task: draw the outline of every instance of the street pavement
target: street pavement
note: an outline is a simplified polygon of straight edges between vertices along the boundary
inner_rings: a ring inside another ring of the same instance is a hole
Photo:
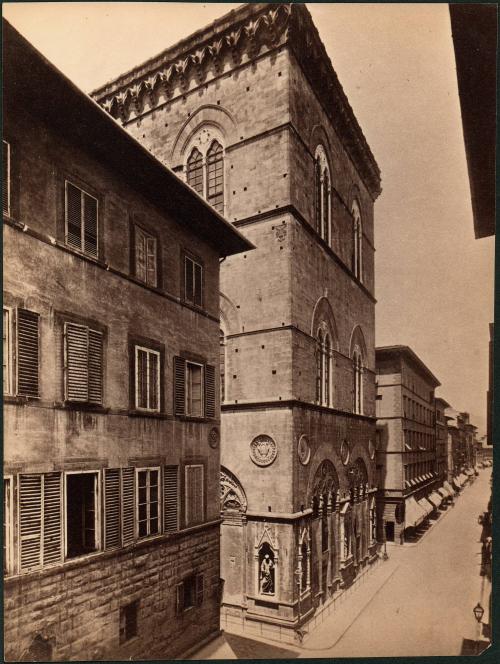
[[[486,510],[490,494],[491,469],[483,469],[472,485],[466,487],[454,506],[447,509],[416,544],[388,547],[389,560],[380,564],[346,592],[334,610],[316,627],[307,634],[301,647],[269,642],[263,639],[225,633],[219,639],[192,655],[189,659],[290,659],[295,658],[437,656],[460,655],[463,639],[478,639],[477,626],[472,610],[479,600],[487,610],[489,589],[485,590],[480,575],[481,527],[478,523],[478,515]]]
[[[478,523],[478,515],[486,510],[490,494],[491,469],[484,469],[472,485],[466,487],[453,508],[448,509],[416,545],[389,548],[390,564],[395,565],[394,571],[342,633],[335,634],[335,623],[338,619],[337,612],[331,614],[323,624],[311,634],[299,657],[383,657],[460,655],[463,638],[478,639],[477,626],[472,610],[480,599],[483,607],[487,607],[487,595],[481,598],[482,582],[485,577],[480,577],[480,543],[481,527]],[[355,605],[357,593],[353,593],[347,602]],[[346,606],[341,610],[352,611],[352,606]]]

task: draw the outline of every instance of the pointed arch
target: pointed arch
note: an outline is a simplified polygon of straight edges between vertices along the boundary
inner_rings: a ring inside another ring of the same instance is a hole
[[[221,465],[220,472],[220,506],[221,512],[235,511],[245,513],[248,505],[246,494],[238,478],[230,471]]]
[[[315,212],[315,226],[322,239],[328,244],[330,244],[331,238],[331,192],[330,181],[331,183],[330,168],[325,149],[322,144],[318,144],[315,150],[314,157],[315,169],[314,167]]]
[[[333,406],[334,400],[333,350],[338,350],[338,340],[336,322],[330,305],[326,297],[322,297],[316,304],[313,314],[312,327],[312,335],[316,342],[315,352],[316,370],[316,392],[315,399],[318,404],[329,407]]]

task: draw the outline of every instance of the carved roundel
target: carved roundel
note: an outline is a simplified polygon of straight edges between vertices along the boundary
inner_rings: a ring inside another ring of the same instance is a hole
[[[368,447],[369,455],[371,459],[374,459],[376,451],[376,449],[375,445],[372,440],[373,439],[369,439],[368,443]]]
[[[298,444],[298,448],[297,448],[299,460],[303,465],[307,465],[309,463],[311,452],[308,440],[305,435],[301,435]]]
[[[213,449],[216,449],[218,446],[220,438],[219,431],[220,430],[216,427],[212,427],[209,432],[208,437],[209,446]]]
[[[345,439],[344,439],[341,444],[340,451],[340,456],[341,460],[344,465],[348,465],[347,464],[349,460],[350,454],[349,442]]]
[[[271,465],[277,457],[277,446],[275,441],[268,435],[260,435],[254,438],[250,444],[250,457],[255,464],[262,467]]]

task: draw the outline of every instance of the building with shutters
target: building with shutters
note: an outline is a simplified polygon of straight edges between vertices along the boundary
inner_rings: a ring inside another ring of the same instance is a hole
[[[218,393],[219,327],[219,259],[253,247],[244,237],[42,57],[8,23],[4,22],[3,191],[4,249],[3,312],[4,426],[4,640],[6,660],[161,659],[180,655],[219,631],[219,522],[220,413]]]
[[[221,511],[223,515],[221,573],[225,583],[221,626],[293,641],[294,631],[325,608],[377,559],[375,507],[374,203],[380,192],[380,172],[305,5],[247,3],[92,93],[95,99],[153,154],[179,174],[257,247],[255,251],[230,257],[222,263],[220,300],[222,419]]]
[[[377,451],[377,465],[379,469],[379,490],[377,498],[379,521],[379,536],[388,542],[404,544],[406,535],[412,535],[417,527],[432,515],[441,505],[445,496],[451,497],[453,491],[448,492],[440,486],[445,482],[438,477],[438,459],[436,447],[435,390],[440,384],[438,380],[412,349],[406,346],[376,347],[377,393],[377,425],[379,432],[379,443]]]

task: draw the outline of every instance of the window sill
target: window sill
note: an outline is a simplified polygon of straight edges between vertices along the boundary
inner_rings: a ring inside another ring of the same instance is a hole
[[[33,401],[38,402],[40,401],[40,396],[36,397],[20,395],[3,394],[3,400],[4,404],[12,404],[25,405]]]
[[[102,414],[107,414],[110,409],[98,404],[93,404],[81,402],[65,401],[54,405],[64,410],[69,410],[73,411],[76,410],[88,412],[92,412]]]
[[[213,422],[218,422],[217,418],[208,418],[204,416],[181,415],[180,415],[175,416],[179,419],[183,421],[194,422],[204,423]]]
[[[153,411],[144,410],[136,409],[132,409],[127,412],[128,416],[133,417],[143,417],[164,420],[169,419],[173,417],[165,413]]]

